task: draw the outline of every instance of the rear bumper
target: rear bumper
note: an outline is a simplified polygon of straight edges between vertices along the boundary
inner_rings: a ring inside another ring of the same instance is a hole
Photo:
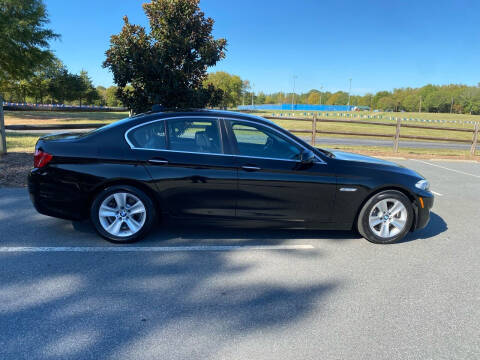
[[[32,169],[28,176],[28,188],[31,201],[37,211],[42,214],[54,217],[71,220],[81,220],[89,216],[85,205],[85,198],[74,184],[61,184],[57,181],[53,180],[46,170],[38,169]]]
[[[430,213],[434,203],[434,198],[433,194],[426,192],[417,196],[416,207],[416,220],[414,230],[424,229],[428,224],[430,220]],[[420,202],[420,196],[422,199]],[[422,206],[422,202],[423,200],[423,208]]]

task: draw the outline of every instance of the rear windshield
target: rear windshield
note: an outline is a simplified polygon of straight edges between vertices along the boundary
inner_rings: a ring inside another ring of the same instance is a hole
[[[95,129],[89,131],[81,134],[80,133],[79,137],[83,137],[91,135],[95,133],[103,132],[104,131],[114,127],[119,126],[128,122],[132,120],[132,118],[125,118],[120,120],[119,120]]]

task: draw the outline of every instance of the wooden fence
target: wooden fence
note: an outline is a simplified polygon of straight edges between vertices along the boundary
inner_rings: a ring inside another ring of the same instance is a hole
[[[478,142],[480,125],[477,121],[471,129],[437,126],[429,126],[409,124],[404,123],[399,119],[392,123],[376,121],[355,120],[325,119],[318,118],[314,114],[312,118],[302,118],[267,116],[264,117],[271,120],[292,121],[302,121],[311,123],[311,129],[289,129],[287,126],[287,130],[293,133],[311,134],[311,144],[315,147],[316,140],[316,136],[320,134],[333,135],[355,136],[376,137],[391,138],[393,141],[393,151],[398,153],[400,139],[420,140],[465,143],[471,144],[470,154],[474,156]],[[395,135],[383,133],[361,132],[339,131],[330,131],[319,129],[318,125],[322,123],[364,124],[367,124],[389,127],[395,127]],[[436,130],[469,133],[472,133],[472,140],[447,138],[418,135],[401,135],[401,128],[411,128],[425,130]]]

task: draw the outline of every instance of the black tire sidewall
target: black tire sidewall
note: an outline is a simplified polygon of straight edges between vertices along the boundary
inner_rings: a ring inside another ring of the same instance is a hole
[[[156,215],[155,212],[155,207],[151,199],[141,190],[135,187],[127,185],[114,185],[106,188],[97,194],[92,204],[90,214],[91,221],[98,233],[107,240],[113,243],[130,243],[138,241],[146,235],[150,230],[153,224]],[[105,199],[112,194],[119,192],[125,192],[134,195],[142,201],[146,210],[146,217],[145,222],[141,229],[136,233],[127,237],[119,237],[108,233],[101,224],[99,218],[99,208]]]
[[[386,190],[388,191],[383,191],[374,195],[366,202],[359,215],[358,222],[358,230],[365,239],[373,243],[382,244],[388,244],[397,242],[405,237],[412,227],[414,212],[411,201],[401,192],[393,190]],[[407,221],[403,230],[395,236],[388,238],[383,238],[378,236],[370,229],[369,222],[369,215],[374,205],[380,201],[387,198],[401,201],[407,211]]]

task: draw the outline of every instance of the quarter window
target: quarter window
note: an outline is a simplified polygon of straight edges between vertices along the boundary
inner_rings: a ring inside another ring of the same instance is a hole
[[[206,153],[222,153],[221,139],[218,122],[216,119],[168,119],[168,129],[169,149],[179,151]]]
[[[137,148],[149,149],[162,150],[166,149],[165,125],[165,121],[157,121],[155,122],[141,126],[130,131],[127,136],[130,142]]]
[[[247,125],[243,123],[233,123],[232,128],[236,141],[239,155],[257,157],[263,157],[277,159],[299,160],[301,157],[301,150],[294,144],[272,130],[265,129],[265,128],[253,125]]]

